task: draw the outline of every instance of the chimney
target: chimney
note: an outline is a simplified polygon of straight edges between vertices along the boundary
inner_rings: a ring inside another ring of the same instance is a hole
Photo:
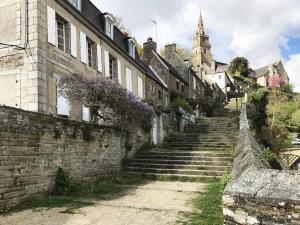
[[[150,37],[146,40],[148,41],[143,44],[144,50],[145,51],[150,51],[154,50],[156,53],[157,49],[157,46],[156,41],[155,43],[151,37]]]
[[[176,51],[176,44],[174,43],[172,44],[166,45],[165,48],[165,54],[171,53],[175,53]]]
[[[150,65],[151,60],[153,57],[153,52],[151,51],[157,51],[157,46],[156,41],[155,43],[151,37],[150,36],[144,44],[143,43],[143,47],[144,53],[143,51],[142,61],[148,65]]]

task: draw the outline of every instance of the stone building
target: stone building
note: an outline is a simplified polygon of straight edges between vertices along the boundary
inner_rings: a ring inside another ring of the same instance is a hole
[[[142,57],[141,58],[143,62],[147,65],[151,66],[159,75],[162,80],[167,84],[169,91],[171,95],[174,93],[181,95],[184,98],[188,98],[188,82],[185,78],[184,74],[182,73],[181,73],[168,62],[158,53],[157,52],[157,44],[151,39],[153,38],[149,38],[143,45],[144,49],[144,52]]]
[[[277,62],[276,62],[264,67],[257,69],[250,74],[250,78],[251,77],[256,81],[258,85],[265,87],[268,87],[268,78],[271,76],[278,74],[282,76],[285,84],[289,84],[289,78],[287,73],[283,65],[281,60]]]
[[[0,5],[0,27],[1,33],[0,40],[1,44],[0,55],[0,104],[32,111],[69,116],[73,119],[81,119],[88,120],[89,114],[88,110],[82,106],[74,103],[70,103],[65,99],[57,94],[57,89],[56,85],[61,75],[70,75],[75,72],[83,74],[88,77],[103,76],[120,83],[123,87],[144,99],[145,95],[145,79],[147,71],[136,53],[134,39],[124,34],[114,25],[115,19],[110,13],[103,13],[88,0],[1,0]]]
[[[202,15],[200,14],[197,32],[193,40],[192,56],[191,60],[195,71],[196,71],[198,75],[201,79],[207,74],[213,74],[215,71],[215,61],[212,54],[211,49],[211,45],[209,40],[209,36],[205,33]]]
[[[166,126],[169,118],[168,114],[168,110],[167,110],[169,102],[169,98],[168,85],[161,79],[159,75],[152,66],[145,65],[147,70],[147,74],[145,82],[145,101],[150,105],[152,105],[155,111],[156,115],[153,121],[152,127],[150,135],[150,139],[153,144],[161,144],[168,133],[169,132]]]
[[[177,52],[176,49],[176,44],[170,44],[165,46],[164,51],[164,57],[166,61],[170,63],[173,67],[183,75],[186,81],[188,81],[188,98],[192,98],[195,99],[198,94],[200,94],[204,87],[203,88],[203,83],[194,70],[193,70],[191,62],[183,59]]]

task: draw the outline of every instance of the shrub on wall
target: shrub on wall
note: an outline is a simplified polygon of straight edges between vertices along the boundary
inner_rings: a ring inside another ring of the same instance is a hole
[[[59,94],[67,98],[71,101],[78,102],[91,109],[92,119],[94,122],[100,116],[98,112],[103,107],[107,107],[113,110],[114,113],[119,117],[120,125],[124,127],[133,123],[136,127],[141,126],[145,128],[150,128],[152,124],[152,120],[154,116],[154,112],[152,108],[132,93],[129,92],[117,83],[109,79],[101,77],[89,78],[77,73],[70,76],[62,76],[58,84],[59,90]]]

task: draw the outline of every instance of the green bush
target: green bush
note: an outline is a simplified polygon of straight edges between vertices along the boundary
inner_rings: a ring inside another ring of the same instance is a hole
[[[265,88],[260,88],[260,89],[250,92],[248,96],[247,111],[248,117],[250,122],[251,128],[255,130],[256,134],[260,137],[262,133],[262,129],[265,125],[266,127],[267,117],[266,110],[268,102],[268,100],[269,90]]]
[[[62,195],[64,196],[69,194],[71,185],[71,179],[70,179],[68,174],[60,167],[59,166],[55,180],[54,194],[57,195]]]
[[[175,100],[171,102],[170,106],[175,110],[178,110],[179,108],[180,107],[189,113],[192,113],[193,111],[192,107],[191,107],[187,101],[181,98],[176,98]]]

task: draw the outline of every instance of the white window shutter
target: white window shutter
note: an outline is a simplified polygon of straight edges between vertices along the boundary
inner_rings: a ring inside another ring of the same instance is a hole
[[[132,92],[132,77],[131,70],[127,68],[126,69],[126,84],[127,90]]]
[[[118,63],[118,81],[120,85],[122,82],[122,73],[121,69],[122,71],[121,62],[119,59],[117,63]]]
[[[48,6],[47,7],[47,12],[48,28],[48,42],[54,45],[56,45],[56,14],[55,10]]]
[[[70,26],[71,24],[71,55],[75,57],[76,59],[77,57],[77,30],[75,26],[71,23]]]
[[[82,109],[82,120],[88,122],[90,121],[90,110],[87,106],[86,108],[83,104]]]
[[[98,71],[102,73],[103,72],[102,61],[102,48],[99,43],[98,45],[97,43],[97,57]]]
[[[105,58],[105,75],[106,77],[110,77],[109,70],[109,52],[105,50],[104,52]]]
[[[63,96],[59,95],[59,89],[57,86],[56,91],[57,89],[56,95],[57,103],[56,108],[57,106],[57,114],[60,115],[66,116],[70,116],[70,103],[68,99]],[[58,78],[56,78],[56,85],[58,82]]]
[[[138,78],[138,96],[141,98],[145,97],[142,95],[144,95],[143,86],[143,79],[139,77]]]
[[[82,62],[87,64],[87,47],[86,34],[82,32],[80,32],[80,39],[81,55],[81,60]]]

